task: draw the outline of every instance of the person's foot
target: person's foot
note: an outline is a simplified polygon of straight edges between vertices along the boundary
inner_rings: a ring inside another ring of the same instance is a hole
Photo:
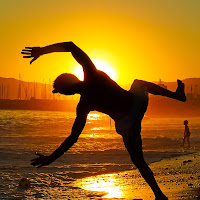
[[[181,101],[184,102],[186,101],[185,90],[184,92],[185,87],[184,83],[178,79],[177,81],[178,87],[177,85],[176,95],[176,99]]]

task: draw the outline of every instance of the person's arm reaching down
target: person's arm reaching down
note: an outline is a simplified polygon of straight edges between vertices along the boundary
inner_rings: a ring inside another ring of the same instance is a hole
[[[77,142],[78,138],[82,131],[86,123],[87,115],[87,113],[77,112],[77,116],[73,125],[71,133],[69,137],[67,137],[65,141],[49,156],[45,156],[38,153],[35,154],[40,157],[31,160],[31,165],[36,166],[39,168],[40,167],[51,164],[53,162],[67,151],[73,144]]]
[[[31,59],[30,64],[42,55],[55,52],[71,52],[73,56],[80,65],[82,65],[84,73],[87,74],[96,71],[96,67],[95,66],[92,62],[91,60],[85,52],[83,51],[72,42],[65,42],[63,43],[58,43],[43,47],[25,47],[25,49],[23,49],[21,53],[25,55],[24,58],[32,58],[32,61]]]

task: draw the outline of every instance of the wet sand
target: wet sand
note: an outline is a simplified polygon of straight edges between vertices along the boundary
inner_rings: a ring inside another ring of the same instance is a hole
[[[165,159],[159,162],[154,163],[150,164],[150,167],[153,171],[156,179],[158,183],[162,190],[170,200],[176,200],[183,199],[187,200],[200,199],[200,153],[191,154],[178,157]],[[102,199],[106,198],[115,199],[139,199],[148,200],[155,199],[153,194],[150,188],[147,184],[143,179],[137,170],[131,170],[123,172],[101,175],[89,177],[75,181],[74,185],[83,189],[87,191],[86,199]]]

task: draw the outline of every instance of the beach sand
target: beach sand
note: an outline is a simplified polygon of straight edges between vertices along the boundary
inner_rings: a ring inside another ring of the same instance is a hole
[[[159,185],[166,196],[171,200],[176,200],[183,199],[187,200],[200,199],[200,153],[195,153],[178,157],[170,158],[162,160],[158,162],[153,163],[149,165],[153,171],[156,179]],[[72,184],[87,191],[85,199],[102,199],[106,198],[115,199],[139,199],[148,200],[155,199],[153,194],[150,188],[147,184],[143,179],[137,170],[130,170],[130,171],[94,176],[89,177],[77,180]]]

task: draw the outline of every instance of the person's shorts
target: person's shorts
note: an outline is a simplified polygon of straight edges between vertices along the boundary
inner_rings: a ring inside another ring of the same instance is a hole
[[[131,149],[131,151],[137,152],[141,152],[142,150],[142,146],[141,133],[140,135],[141,129],[141,122],[143,118],[147,108],[148,104],[148,92],[146,88],[142,86],[138,83],[137,83],[131,88],[130,92],[133,93],[133,103],[131,108],[128,114],[115,121],[115,125],[117,133],[121,135],[122,135],[126,148],[132,148]],[[128,147],[127,146],[128,143]]]

